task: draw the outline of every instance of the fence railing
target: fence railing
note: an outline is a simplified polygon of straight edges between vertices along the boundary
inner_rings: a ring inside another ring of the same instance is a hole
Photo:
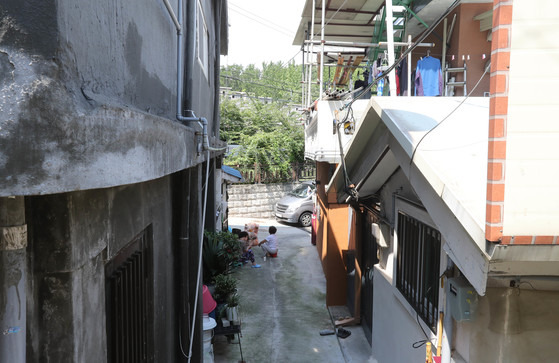
[[[314,162],[293,164],[288,171],[279,169],[278,167],[271,167],[264,170],[258,165],[244,166],[240,165],[232,166],[236,169],[240,171],[244,179],[244,183],[250,184],[261,183],[267,184],[272,183],[293,182],[316,179],[316,168]]]

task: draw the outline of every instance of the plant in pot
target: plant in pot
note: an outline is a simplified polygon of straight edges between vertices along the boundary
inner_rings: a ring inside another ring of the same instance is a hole
[[[204,236],[203,251],[204,283],[211,284],[215,277],[222,274],[230,273],[235,262],[239,261],[242,251],[241,241],[238,240],[238,236],[228,231],[205,231]]]
[[[208,285],[212,284],[215,277],[226,272],[226,265],[224,260],[221,256],[221,252],[223,248],[223,242],[218,237],[217,232],[204,231],[204,239],[202,252],[203,260],[204,282]]]
[[[228,297],[227,302],[226,315],[227,313],[227,320],[231,321],[233,325],[239,325],[238,310],[239,300],[240,300],[238,295],[237,294],[233,294]]]
[[[237,286],[237,280],[231,275],[222,274],[215,276],[214,280],[215,290],[214,294],[214,298],[218,303],[226,303],[228,297],[236,292]]]
[[[222,258],[226,266],[226,272],[230,272],[233,266],[240,260],[242,253],[242,243],[235,234],[226,231],[224,232],[219,232],[218,237],[222,242],[222,250],[220,255]]]

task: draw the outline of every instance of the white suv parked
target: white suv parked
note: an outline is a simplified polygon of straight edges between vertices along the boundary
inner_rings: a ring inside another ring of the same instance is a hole
[[[274,212],[276,220],[291,223],[299,223],[301,226],[306,227],[310,226],[312,221],[312,215],[314,207],[313,196],[315,192],[315,185],[314,181],[305,181],[278,201],[275,205]]]

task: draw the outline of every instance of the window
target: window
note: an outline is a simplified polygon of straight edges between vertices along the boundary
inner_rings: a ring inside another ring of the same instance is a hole
[[[399,210],[398,217],[397,238],[398,242],[396,270],[396,286],[416,312],[431,329],[436,332],[436,325],[438,314],[439,277],[441,237],[440,232]]]
[[[205,19],[203,10],[200,2],[198,2],[197,13],[197,34],[196,51],[198,60],[202,68],[204,73],[207,77],[208,73],[209,57],[209,35]]]
[[[152,234],[151,227],[148,227],[125,247],[105,266],[106,280],[106,310],[108,362],[148,362],[153,361],[152,317],[153,291],[149,284],[151,273],[150,253],[152,242]]]

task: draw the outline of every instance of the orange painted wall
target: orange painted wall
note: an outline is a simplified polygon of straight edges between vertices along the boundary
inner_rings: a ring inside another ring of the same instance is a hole
[[[327,232],[326,249],[326,268],[325,272],[326,276],[326,302],[327,306],[346,305],[346,297],[347,283],[346,270],[343,258],[343,251],[348,249],[348,222],[349,206],[345,204],[330,204],[328,210],[328,217],[326,223]]]
[[[316,164],[317,174],[316,179],[317,201],[317,211],[319,215],[317,220],[318,226],[317,225],[316,245],[318,254],[322,262],[323,270],[326,275],[326,258],[325,260],[326,248],[324,248],[326,232],[326,223],[328,212],[328,203],[325,191],[325,186],[329,180],[329,172],[330,166],[328,163],[318,162]]]
[[[347,284],[346,279],[346,270],[343,258],[343,250],[348,250],[348,220],[349,206],[345,204],[336,204],[334,195],[328,196],[325,191],[325,187],[331,176],[332,165],[318,162],[316,166],[317,170],[317,203],[320,210],[320,215],[318,219],[318,224],[316,240],[317,251],[321,260],[326,279],[326,302],[327,306],[345,305]]]

